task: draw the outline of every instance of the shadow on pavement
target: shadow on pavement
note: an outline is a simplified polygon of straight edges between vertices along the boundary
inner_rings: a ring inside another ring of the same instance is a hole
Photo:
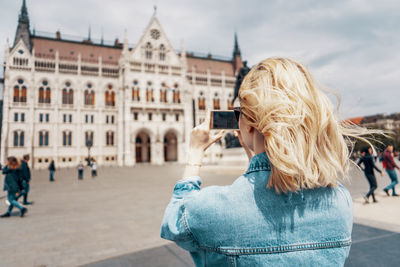
[[[371,266],[400,266],[400,257],[397,250],[400,246],[400,233],[393,232],[370,227],[358,224],[354,224],[353,229],[353,243],[351,248],[350,255],[346,262],[345,266],[361,266],[366,267]],[[194,266],[193,262],[188,252],[181,249],[175,245],[167,245],[120,256],[102,261],[84,265],[86,267],[104,267],[108,266],[123,267],[134,266],[153,267],[164,266],[183,267]]]
[[[194,266],[193,262],[188,252],[185,251],[174,244],[170,244],[172,245],[168,245],[154,248],[120,256],[102,261],[97,262],[86,265],[83,266],[88,267],[107,267],[111,266],[116,267],[128,267],[132,266],[151,267],[171,266],[176,267],[190,267]]]
[[[400,257],[397,249],[400,247],[400,233],[393,232],[379,229],[358,224],[354,224],[352,237],[353,243],[351,248],[350,255],[345,264],[346,267],[355,266],[371,267],[386,266],[400,266]]]

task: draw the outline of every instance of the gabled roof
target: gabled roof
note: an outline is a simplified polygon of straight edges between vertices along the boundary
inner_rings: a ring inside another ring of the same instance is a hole
[[[132,50],[131,55],[131,59],[141,60],[142,54],[140,50],[146,46],[146,44],[150,44],[154,49],[159,49],[160,45],[164,46],[168,55],[167,59],[169,64],[176,65],[180,64],[180,59],[164,31],[159,21],[155,15],[153,15],[139,40],[135,46]],[[154,38],[152,36],[152,31],[156,31],[159,35]]]

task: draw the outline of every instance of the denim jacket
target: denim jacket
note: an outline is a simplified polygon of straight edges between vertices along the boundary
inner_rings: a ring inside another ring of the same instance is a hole
[[[161,237],[170,240],[175,241],[177,245],[190,252],[196,266],[343,266],[350,250],[352,225],[353,221],[352,200],[348,192],[341,184],[332,188],[327,187],[284,194],[278,194],[272,189],[266,189],[271,170],[268,158],[264,152],[252,158],[247,171],[230,186],[211,186],[200,190],[201,181],[200,177],[191,177],[178,181],[175,186],[172,198],[166,209],[161,228]]]

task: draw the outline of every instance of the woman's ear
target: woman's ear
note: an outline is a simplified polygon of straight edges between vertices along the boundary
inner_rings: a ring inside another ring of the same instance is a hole
[[[253,127],[249,125],[248,126],[247,124],[246,129],[248,133],[252,133],[254,131],[254,127]]]

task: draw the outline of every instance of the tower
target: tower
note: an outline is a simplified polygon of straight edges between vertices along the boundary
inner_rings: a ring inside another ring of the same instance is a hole
[[[237,75],[239,71],[243,64],[242,62],[240,49],[238,43],[237,33],[235,31],[234,40],[234,44],[233,59],[233,63],[234,71],[235,75]]]
[[[30,51],[32,48],[32,46],[30,38],[30,25],[27,7],[26,6],[26,2],[27,1],[23,0],[18,20],[18,24],[14,42],[13,46],[14,46],[22,39],[24,43]]]

